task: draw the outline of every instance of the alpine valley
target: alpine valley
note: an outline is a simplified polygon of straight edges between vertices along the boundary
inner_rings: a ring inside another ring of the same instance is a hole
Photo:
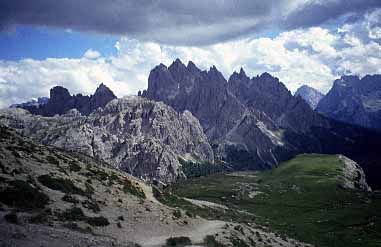
[[[345,76],[335,81],[331,90],[325,96],[305,85],[294,96],[280,80],[268,73],[251,77],[242,69],[226,79],[214,65],[208,70],[201,70],[190,60],[187,65],[177,58],[170,66],[161,64],[152,69],[148,78],[148,88],[134,96],[117,97],[103,82],[91,96],[71,95],[68,89],[58,86],[50,89],[50,97],[14,105],[0,111],[0,224],[1,246],[246,246],[381,246],[381,193],[381,170],[380,95],[381,75],[363,77]]]

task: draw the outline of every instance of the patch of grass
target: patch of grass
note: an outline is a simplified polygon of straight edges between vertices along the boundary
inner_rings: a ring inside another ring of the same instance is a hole
[[[137,196],[138,198],[145,199],[146,197],[142,189],[141,188],[134,185],[133,185],[131,181],[126,179],[126,180],[123,181],[123,186],[122,191],[123,189],[124,193],[128,193]]]
[[[188,237],[182,236],[180,237],[172,237],[167,239],[166,242],[166,247],[175,246],[185,246],[190,245],[192,244],[190,238]]]
[[[0,191],[0,202],[1,202],[11,207],[16,207],[21,209],[28,210],[43,208],[49,203],[49,198],[48,196],[26,182],[21,180],[15,180],[13,181],[9,181],[9,187],[2,191]]]
[[[178,199],[161,200],[169,204],[175,204],[180,208],[188,210],[188,206],[182,202],[180,198],[184,197],[213,202],[223,204],[236,211],[244,211],[256,215],[255,222],[266,226],[278,233],[318,246],[354,247],[359,246],[379,247],[381,240],[381,198],[377,196],[379,192],[369,193],[358,190],[346,190],[341,188],[338,176],[343,166],[341,160],[335,155],[325,155],[311,154],[307,155],[300,155],[282,164],[277,168],[270,171],[255,173],[247,173],[248,177],[231,174],[220,174],[188,180],[174,185],[167,190],[175,194],[169,197]],[[250,196],[250,192],[243,189],[248,187],[261,194]],[[232,219],[236,222],[242,222],[240,216],[232,214]],[[216,214],[209,214],[209,218],[218,219]]]
[[[93,226],[108,226],[110,224],[107,218],[103,217],[104,216],[101,216],[97,217],[88,217],[86,220],[87,223]]]
[[[64,193],[71,194],[86,195],[87,193],[80,188],[76,187],[71,180],[67,179],[59,178],[55,178],[47,174],[46,175],[42,175],[38,177],[38,181],[45,186],[51,189],[63,192]]]
[[[235,210],[229,210],[231,209],[224,210],[216,208],[202,207],[197,206],[171,192],[172,188],[167,189],[166,191],[162,191],[155,187],[153,187],[153,193],[155,198],[162,203],[171,207],[176,208],[180,208],[186,211],[188,215],[193,215],[193,217],[197,215],[206,219],[214,219],[230,221],[235,220],[239,222],[251,222],[255,219],[253,216],[242,213]]]

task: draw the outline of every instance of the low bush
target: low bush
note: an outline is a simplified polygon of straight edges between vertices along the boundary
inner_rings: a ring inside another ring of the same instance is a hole
[[[173,216],[176,218],[180,218],[182,215],[182,214],[180,210],[176,210],[173,212]]]
[[[93,226],[108,226],[110,224],[107,218],[103,217],[104,216],[101,216],[97,217],[88,217],[86,220],[87,223]]]
[[[48,196],[26,182],[21,180],[16,180],[9,182],[9,187],[4,190],[0,192],[0,202],[12,207],[15,207],[27,210],[42,208],[49,203],[49,198]]]
[[[208,235],[204,238],[204,242],[207,247],[224,247],[226,246],[222,244],[217,241],[214,236],[210,235]]]
[[[46,212],[41,212],[37,214],[32,216],[29,218],[29,222],[33,224],[43,224],[48,222],[49,220],[49,214]]]
[[[86,200],[82,202],[83,207],[87,208],[87,209],[91,210],[95,213],[96,213],[100,212],[100,208],[97,202],[96,201],[91,199],[92,200]]]
[[[79,201],[78,199],[69,194],[65,194],[62,198],[62,200],[67,202],[74,203],[78,203]]]
[[[54,157],[50,155],[49,154],[46,158],[47,161],[52,164],[59,165],[59,161]]]
[[[143,199],[146,198],[146,197],[142,189],[133,185],[131,181],[127,180],[126,179],[123,183],[123,191],[126,193],[128,193],[136,196]]]
[[[70,171],[73,172],[79,172],[81,169],[81,167],[77,164],[73,162],[74,163],[70,163],[69,168]]]
[[[71,194],[86,195],[86,193],[81,189],[75,186],[72,181],[68,179],[58,178],[51,177],[50,175],[46,174],[47,175],[42,175],[38,177],[38,181],[45,186],[51,189],[63,192],[64,193]]]
[[[73,222],[70,222],[63,225],[63,226],[69,229],[83,233],[88,234],[94,234],[92,228],[88,226],[85,228],[80,227],[77,223]]]
[[[5,215],[4,218],[7,222],[14,224],[18,224],[19,223],[17,214],[15,212],[11,212],[11,213]]]
[[[83,212],[81,208],[76,207],[72,207],[74,208],[67,209],[63,212],[58,215],[59,220],[64,221],[81,221],[86,219],[86,217]]]
[[[179,237],[172,237],[167,239],[166,242],[166,246],[185,246],[190,245],[192,244],[190,238],[188,237],[183,236]]]

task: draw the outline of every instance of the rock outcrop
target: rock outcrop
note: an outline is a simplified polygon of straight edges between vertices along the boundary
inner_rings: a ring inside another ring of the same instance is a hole
[[[72,110],[62,116],[50,117],[45,117],[33,115],[22,109],[8,109],[0,112],[0,122],[10,127],[16,128],[20,133],[44,144],[53,145],[68,150],[79,151],[91,156],[103,159],[115,167],[126,171],[133,175],[147,180],[158,179],[165,182],[173,182],[183,175],[179,161],[179,157],[187,160],[209,162],[213,162],[214,158],[212,149],[197,119],[188,111],[179,113],[165,104],[148,100],[137,96],[132,96],[111,101],[103,108],[99,108],[88,116],[81,116],[77,110]]]
[[[107,103],[116,98],[113,92],[106,86],[102,83],[95,91],[94,95],[88,96],[84,96],[81,94],[74,95],[72,96],[66,88],[59,86],[53,87],[50,91],[50,98],[47,102],[43,104],[33,105],[26,105],[24,104],[14,105],[14,107],[26,109],[30,112],[35,115],[49,116],[60,115],[65,114],[68,110],[72,109],[76,109],[83,115],[88,115],[95,110],[100,107],[104,107]]]
[[[343,163],[342,175],[339,175],[343,187],[349,189],[357,189],[365,191],[371,191],[371,189],[367,183],[364,171],[363,170],[356,162],[343,155],[339,155],[339,158]]]
[[[317,106],[319,102],[324,96],[324,94],[323,94],[317,90],[307,85],[304,85],[297,89],[297,90],[294,95],[296,96],[300,96],[303,99],[309,104],[312,109],[315,109]]]
[[[381,75],[368,75],[360,79],[358,76],[344,76],[334,82],[332,89],[328,93],[319,103],[316,109],[319,112],[329,117],[343,122],[361,126],[363,127],[381,130]]]

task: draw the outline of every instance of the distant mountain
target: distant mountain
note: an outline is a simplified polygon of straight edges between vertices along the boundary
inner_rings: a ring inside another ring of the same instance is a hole
[[[302,98],[309,104],[312,109],[315,109],[319,102],[324,96],[324,94],[323,94],[317,90],[307,85],[303,85],[299,88],[298,88],[294,95],[296,96],[300,96]]]
[[[36,100],[32,100],[27,102],[17,104],[13,104],[9,107],[12,108],[20,108],[35,107],[39,107],[48,103],[49,99],[48,97],[40,97]]]
[[[316,109],[319,112],[331,118],[344,122],[374,129],[381,130],[381,75],[368,75],[360,79],[358,76],[344,76],[334,82],[332,89],[328,93],[319,103]]]
[[[113,92],[106,86],[102,83],[95,91],[94,95],[88,96],[84,96],[81,94],[74,95],[72,96],[66,88],[59,86],[54,87],[50,91],[50,98],[46,103],[44,100],[44,104],[22,104],[14,105],[13,107],[26,109],[33,114],[36,115],[48,116],[61,115],[65,113],[71,109],[76,109],[83,115],[88,115],[95,110],[100,107],[104,107],[107,103],[116,98]]]
[[[376,145],[381,145],[381,135],[364,129],[340,123],[329,119],[315,112],[302,98],[293,96],[283,83],[276,78],[267,73],[255,77],[249,78],[242,68],[239,73],[234,72],[227,81],[214,65],[207,71],[200,71],[192,61],[186,66],[178,59],[167,68],[163,63],[154,68],[149,75],[147,91],[143,91],[142,96],[168,104],[180,112],[188,109],[199,120],[213,148],[216,160],[221,160],[231,165],[236,169],[262,169],[277,166],[280,162],[300,153],[342,153],[361,163],[368,174],[376,174],[380,169],[372,164],[381,160],[375,149]],[[376,177],[370,176],[370,183],[376,181]]]
[[[33,115],[22,109],[7,109],[0,111],[0,122],[19,131],[23,135],[45,144],[63,148],[67,150],[81,152],[90,156],[102,159],[110,164],[135,176],[150,180],[156,179],[167,183],[175,181],[180,178],[185,177],[179,158],[195,162],[208,163],[214,163],[213,151],[197,119],[188,111],[179,114],[173,108],[162,103],[153,101],[136,96],[131,96],[120,99],[116,99],[110,102],[103,108],[98,109],[88,116],[81,116],[78,111],[74,109],[61,116],[47,117]]]

